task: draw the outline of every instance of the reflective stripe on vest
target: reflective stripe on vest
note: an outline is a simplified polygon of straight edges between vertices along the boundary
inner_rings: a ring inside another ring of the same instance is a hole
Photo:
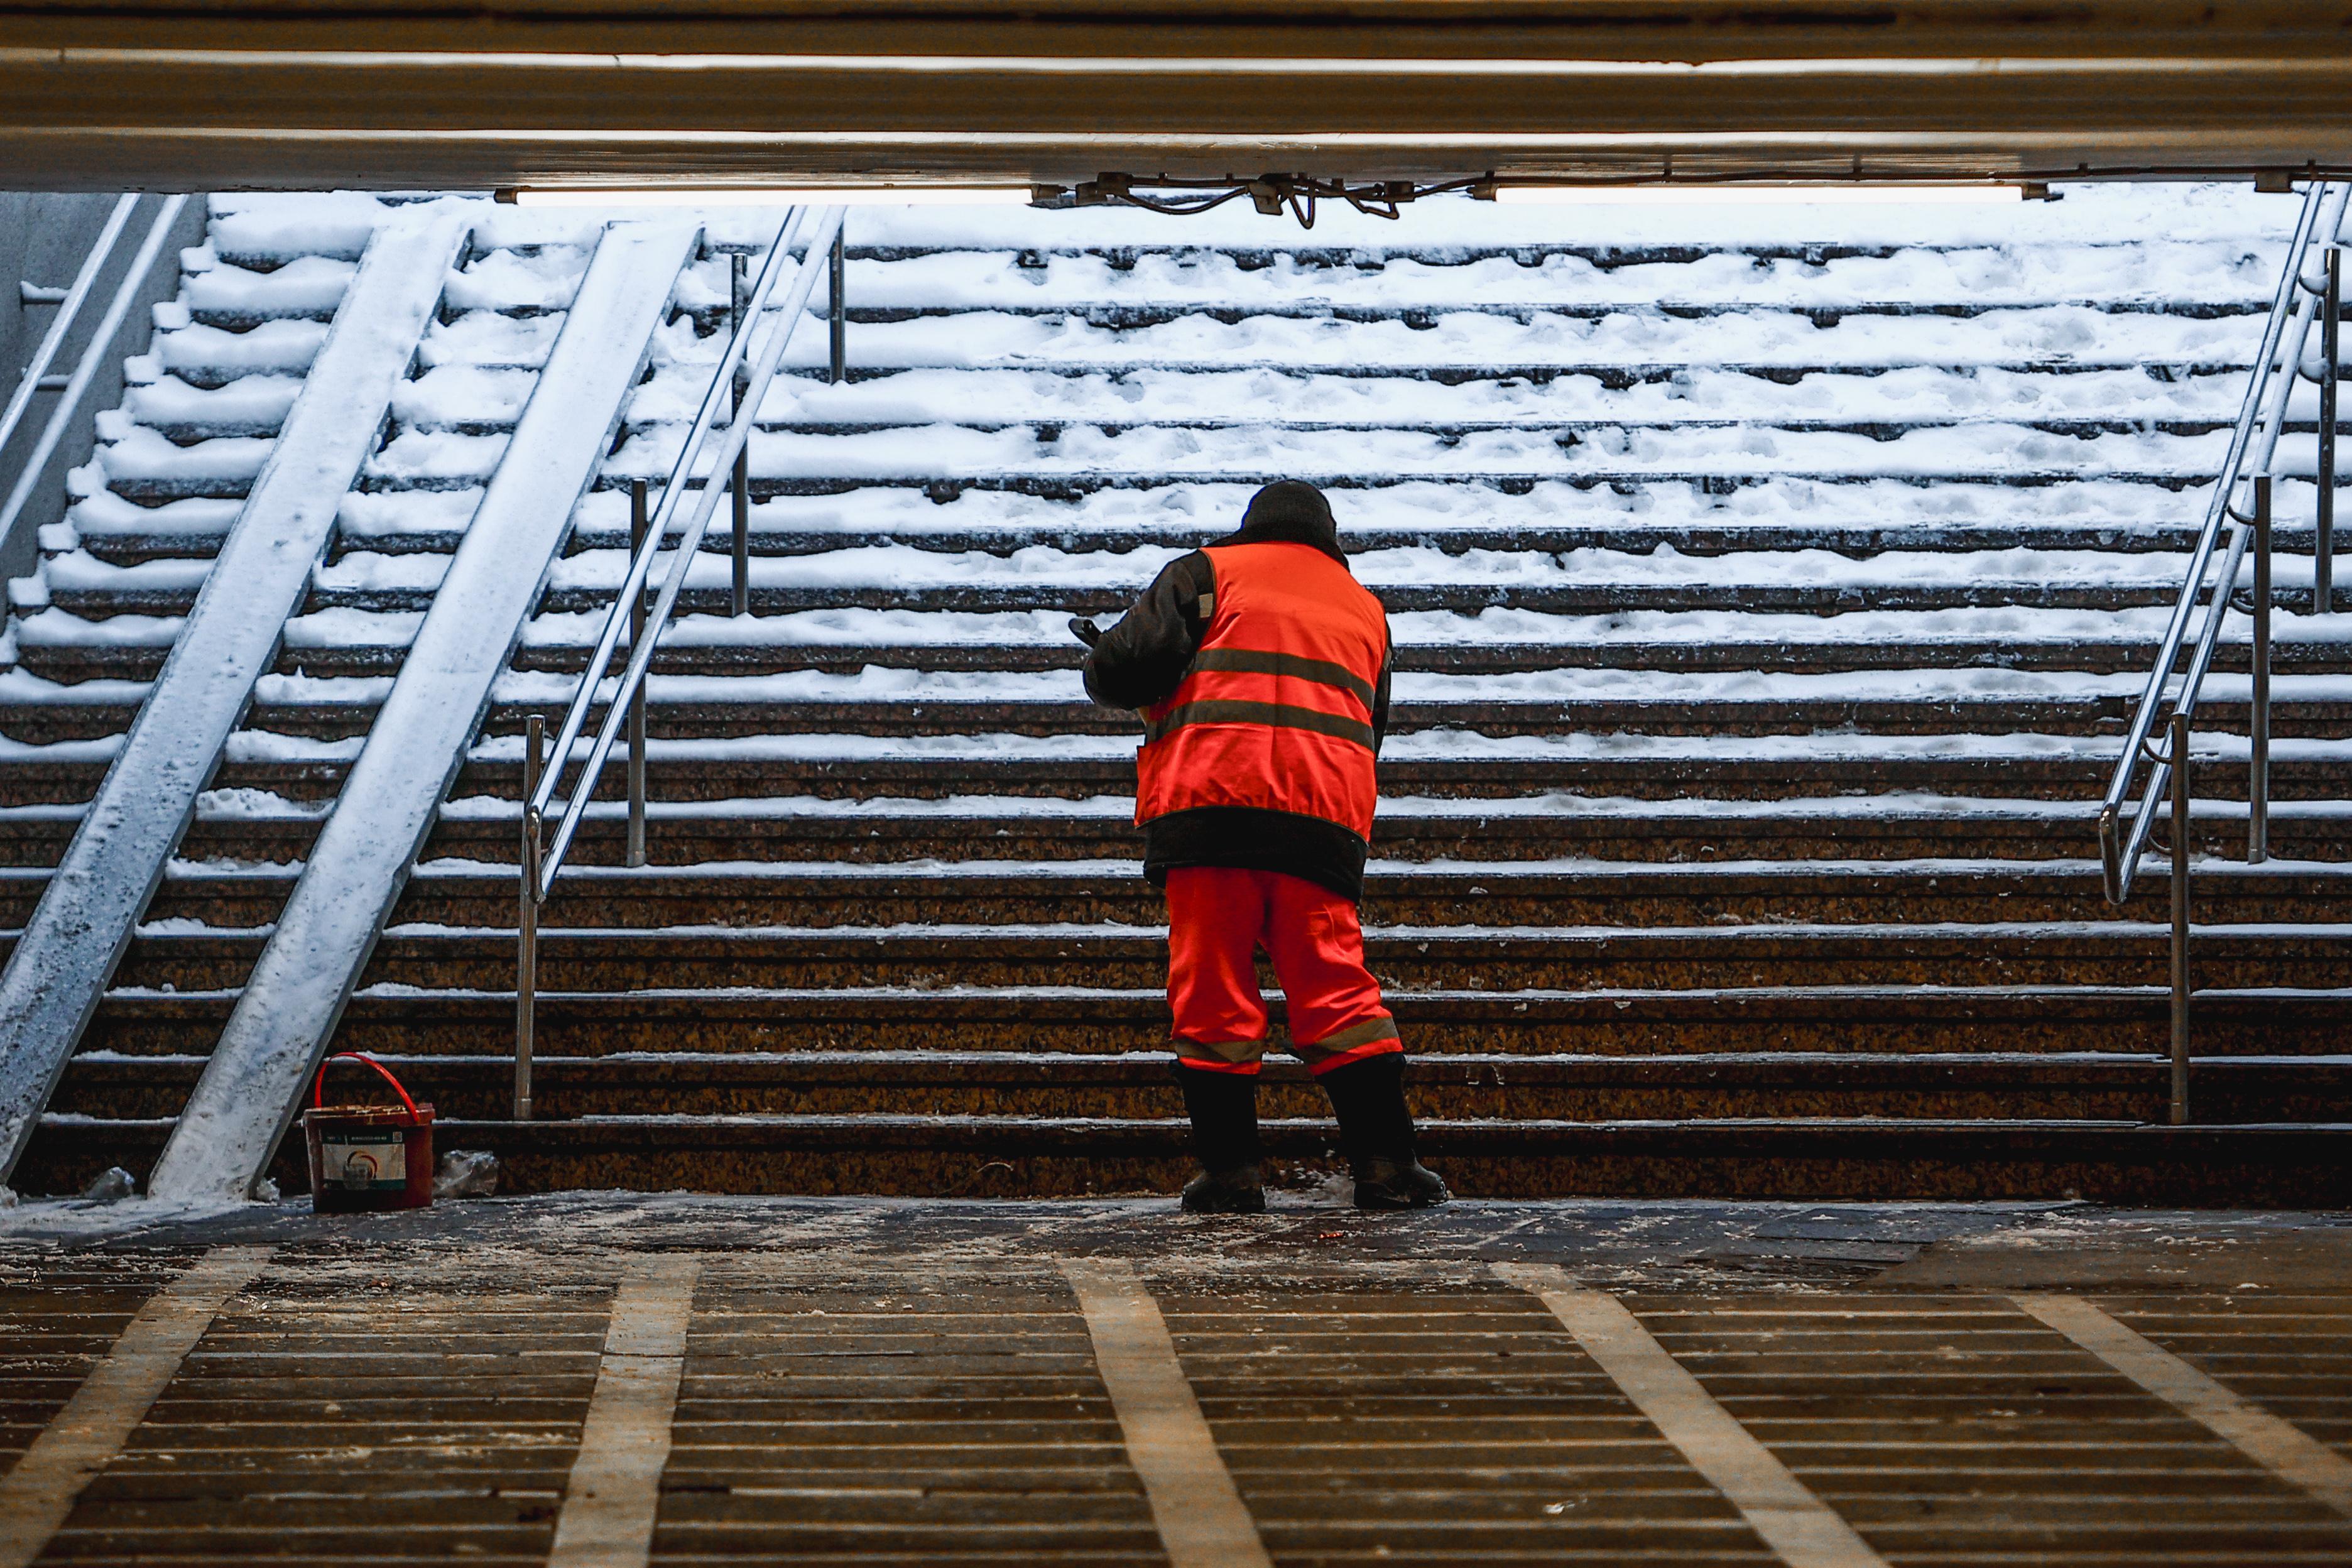
[[[1200,807],[1240,806],[1314,816],[1369,837],[1374,795],[1372,707],[1387,650],[1385,620],[1378,599],[1356,583],[1344,565],[1305,544],[1253,544],[1209,548],[1217,584],[1202,647],[1175,693],[1145,711],[1146,742],[1139,755],[1138,821]]]

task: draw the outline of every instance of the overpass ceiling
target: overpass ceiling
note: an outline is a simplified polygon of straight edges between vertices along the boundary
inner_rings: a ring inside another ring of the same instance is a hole
[[[1281,171],[1330,177],[2067,178],[2352,169],[2352,3],[1950,0],[1771,0],[1680,5],[1654,0],[0,0],[0,151],[12,188],[446,188],[563,181],[1084,181],[1104,171],[1210,177]]]

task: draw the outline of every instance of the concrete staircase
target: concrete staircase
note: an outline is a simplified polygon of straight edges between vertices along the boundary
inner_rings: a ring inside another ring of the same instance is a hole
[[[663,478],[718,350],[726,258],[698,262],[563,565],[340,1032],[439,1106],[443,1145],[498,1149],[515,1185],[1022,1195],[1160,1186],[1183,1164],[1163,1056],[1158,900],[1135,874],[1130,721],[1084,703],[1064,617],[1119,608],[1172,555],[1229,530],[1255,484],[1297,476],[1328,485],[1360,575],[1391,606],[1400,669],[1365,921],[1411,1050],[1429,1154],[1465,1192],[2105,1196],[2246,1202],[2341,1196],[2352,1066],[2336,1044],[2352,1015],[2352,627],[2308,616],[2308,565],[2284,561],[2273,864],[2242,857],[2244,651],[2225,650],[2200,776],[2196,1128],[2165,1130],[2163,880],[2117,911],[2101,900],[2091,819],[2241,393],[2291,204],[2241,193],[2147,188],[2008,211],[1754,214],[1545,213],[1433,203],[1399,225],[1078,214],[852,215],[849,384],[824,384],[823,333],[804,332],[753,440],[752,616],[729,616],[725,537],[709,540],[651,685],[651,859],[624,868],[618,768],[544,917],[536,1122],[509,1122],[520,725],[561,711],[625,564],[627,479]],[[71,1190],[105,1165],[151,1163],[244,979],[530,388],[585,258],[579,229],[507,213],[482,227],[330,556],[15,1180],[26,1192]],[[259,465],[382,205],[371,198],[227,198],[39,576],[19,582],[0,708],[0,892],[21,924]],[[1275,1145],[1302,1182],[1328,1166],[1320,1095],[1281,1066],[1262,1096]],[[2309,551],[2310,485],[2282,483],[2283,547]],[[716,220],[722,246],[761,232],[750,216]]]

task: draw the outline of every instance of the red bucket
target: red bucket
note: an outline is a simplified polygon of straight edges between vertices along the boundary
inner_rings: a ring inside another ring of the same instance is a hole
[[[314,1086],[314,1106],[302,1114],[314,1214],[374,1212],[429,1206],[433,1199],[434,1163],[431,1103],[419,1106],[390,1071],[365,1053],[345,1052],[321,1062]],[[402,1107],[360,1105],[323,1106],[323,1082],[328,1065],[345,1058],[364,1063],[382,1076],[400,1097]]]

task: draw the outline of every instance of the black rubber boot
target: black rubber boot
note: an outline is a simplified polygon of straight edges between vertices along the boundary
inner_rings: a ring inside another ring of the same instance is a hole
[[[1180,1206],[1183,1212],[1197,1214],[1263,1214],[1266,1208],[1259,1166],[1250,1165],[1216,1173],[1203,1171],[1194,1176],[1182,1190]]]
[[[1256,1110],[1256,1080],[1254,1075],[1222,1073],[1185,1067],[1180,1062],[1174,1068],[1192,1123],[1192,1151],[1203,1170],[1184,1187],[1181,1205],[1186,1213],[1262,1214],[1265,1206],[1259,1167],[1260,1149]]]
[[[1449,1201],[1451,1194],[1441,1178],[1409,1155],[1403,1163],[1376,1157],[1353,1166],[1355,1207],[1369,1211],[1393,1211],[1431,1207]]]
[[[1414,1154],[1414,1127],[1402,1092],[1403,1054],[1388,1052],[1324,1073],[1319,1079],[1332,1103],[1339,1125],[1342,1147],[1355,1181],[1354,1206],[1363,1210],[1395,1210],[1427,1207],[1448,1201],[1450,1194],[1440,1177],[1418,1163]]]

